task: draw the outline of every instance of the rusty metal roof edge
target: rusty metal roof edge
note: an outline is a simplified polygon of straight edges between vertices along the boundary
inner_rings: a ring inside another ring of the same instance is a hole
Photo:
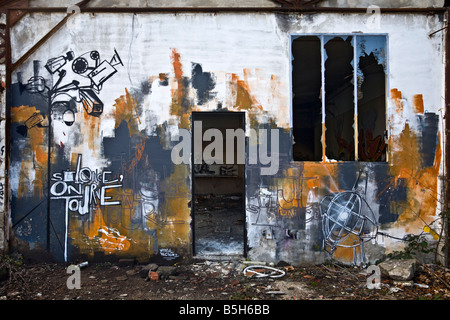
[[[206,13],[233,12],[252,13],[367,13],[367,8],[324,7],[304,8],[273,7],[83,7],[80,12],[89,13],[164,13],[183,12],[187,13],[191,12]],[[403,8],[380,8],[381,13],[441,13],[446,12],[447,7],[432,7],[426,8],[407,7]],[[6,10],[17,10],[29,12],[54,13],[62,13],[67,12],[68,7],[35,7],[21,8],[11,7]]]

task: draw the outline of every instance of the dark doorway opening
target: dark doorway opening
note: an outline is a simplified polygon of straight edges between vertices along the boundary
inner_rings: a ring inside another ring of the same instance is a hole
[[[246,231],[245,225],[245,117],[243,112],[192,112],[192,138],[193,162],[192,209],[193,250],[195,256],[245,256]],[[202,159],[195,161],[196,151],[202,153]],[[240,158],[243,152],[244,161]],[[212,156],[215,161],[210,160]]]

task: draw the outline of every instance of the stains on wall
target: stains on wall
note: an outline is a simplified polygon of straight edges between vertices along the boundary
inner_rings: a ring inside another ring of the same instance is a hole
[[[37,248],[44,249],[47,245],[49,233],[50,247],[55,259],[65,261],[81,256],[96,258],[100,255],[131,256],[143,260],[159,255],[160,247],[172,251],[171,257],[188,255],[191,250],[190,218],[190,168],[185,165],[174,166],[171,161],[171,138],[174,121],[176,128],[190,128],[190,111],[214,98],[215,81],[212,73],[203,71],[200,63],[192,63],[191,76],[184,76],[181,55],[174,48],[171,53],[172,68],[165,73],[149,77],[149,81],[137,89],[124,88],[124,93],[116,98],[113,105],[99,108],[89,104],[85,100],[77,101],[78,96],[72,96],[64,105],[74,107],[75,119],[62,131],[53,130],[53,135],[49,150],[48,115],[48,105],[45,99],[35,99],[40,92],[26,89],[23,83],[14,84],[15,91],[13,105],[23,100],[28,102],[27,106],[11,107],[12,119],[12,136],[16,148],[12,161],[17,181],[13,179],[13,187],[17,188],[12,201],[13,222],[18,245],[32,251]],[[153,92],[168,86],[171,101],[169,121],[157,122],[142,106]],[[83,75],[88,67],[83,57],[74,59],[72,53],[60,59],[64,66],[72,61],[72,71]],[[40,235],[22,233],[23,226],[34,220],[41,228]],[[113,136],[105,136],[101,129],[102,120],[114,122]],[[74,140],[58,143],[73,127],[77,130]],[[240,109],[244,89],[240,89],[236,99]],[[48,213],[51,217],[51,228],[46,227],[44,218]],[[54,67],[60,83],[62,66]],[[52,130],[62,118],[53,117]],[[48,187],[46,183],[49,170],[51,175],[51,181]],[[35,62],[35,73],[43,72]],[[81,92],[85,88],[78,85],[73,89]],[[117,50],[112,61],[120,60]],[[45,202],[47,193],[50,197],[50,203]],[[51,168],[47,165],[51,152]],[[36,75],[32,81],[35,87]],[[42,77],[39,83],[47,81]],[[101,101],[97,95],[96,104]],[[92,110],[102,110],[96,114]],[[246,109],[253,106],[245,104]]]
[[[390,88],[390,98],[381,105],[379,100],[385,89],[387,72],[381,53],[373,50],[357,54],[359,64],[357,89],[358,101],[363,108],[356,119],[352,109],[344,120],[360,129],[358,154],[361,161],[321,161],[325,150],[319,141],[324,132],[319,112],[310,119],[298,113],[290,126],[289,79],[283,72],[273,72],[261,63],[258,69],[244,65],[228,69],[210,68],[210,56],[193,56],[186,45],[174,46],[167,50],[162,49],[153,55],[164,55],[166,63],[154,70],[142,65],[145,74],[135,87],[126,80],[126,71],[121,62],[124,50],[105,52],[95,48],[78,56],[73,51],[52,53],[48,60],[23,66],[23,70],[32,69],[33,76],[27,79],[19,73],[15,74],[17,81],[11,88],[10,163],[11,209],[14,247],[26,253],[50,252],[53,259],[71,261],[80,258],[103,260],[132,256],[143,262],[156,257],[170,261],[191,256],[192,250],[191,208],[193,171],[209,169],[171,163],[171,152],[180,129],[192,129],[192,111],[239,111],[245,113],[247,156],[250,149],[249,130],[279,130],[279,171],[274,175],[261,175],[262,165],[247,162],[245,166],[245,200],[247,244],[249,257],[259,260],[305,263],[321,262],[330,255],[339,260],[350,263],[373,261],[379,258],[373,251],[383,254],[401,247],[403,243],[385,236],[390,235],[401,237],[407,233],[416,233],[436,218],[439,195],[439,175],[442,161],[440,116],[434,107],[427,104],[429,92]],[[294,81],[311,89],[310,96],[300,91],[295,103],[304,115],[320,103],[320,66],[318,60],[309,65],[297,59],[298,68],[311,68]],[[351,59],[355,49],[349,41],[336,39],[329,42],[329,65],[340,58],[331,54],[333,46],[342,46],[339,50],[350,51],[342,70],[336,65],[327,66],[333,77],[342,79],[342,85],[351,87],[348,101],[354,102],[354,85],[348,77],[354,70]],[[328,133],[338,159],[353,160],[354,148],[353,134],[341,133],[339,142],[339,120]],[[388,110],[385,115],[378,114],[381,123],[386,122],[389,133],[387,142],[383,130],[372,126],[374,105],[380,110]],[[317,58],[320,47],[316,36],[301,40],[310,47],[311,55]],[[306,145],[310,153],[293,149],[293,135],[297,145]],[[302,136],[309,128],[312,138]],[[333,101],[329,100],[329,111],[333,111]],[[258,41],[253,52],[262,45]],[[382,84],[374,89],[373,83]]]
[[[252,194],[248,194],[247,217],[252,228],[249,237],[250,254],[256,258],[261,257],[277,261],[285,259],[320,262],[327,257],[319,254],[323,249],[335,258],[348,263],[375,262],[383,254],[401,248],[404,243],[393,240],[388,248],[384,243],[390,240],[389,235],[401,237],[409,233],[419,235],[425,226],[436,219],[439,195],[439,170],[442,158],[441,141],[439,126],[440,117],[435,113],[424,112],[415,112],[412,121],[417,122],[413,129],[406,120],[398,135],[391,135],[388,144],[390,152],[389,161],[384,163],[356,162],[329,163],[323,162],[298,162],[293,164],[286,157],[278,175],[267,179],[262,179],[257,174],[250,176],[257,181]],[[401,96],[400,90],[392,89],[392,104],[400,110],[404,108],[413,108],[413,105],[397,99]],[[370,248],[372,253],[377,246],[379,254],[367,255],[365,248]],[[393,111],[392,117],[403,116]],[[272,255],[268,256],[267,250],[271,250]],[[247,179],[247,183],[254,181]]]
[[[251,257],[264,256],[271,260],[318,261],[324,258],[324,250],[341,260],[355,263],[368,260],[363,251],[367,243],[376,243],[378,230],[400,228],[412,233],[436,216],[438,177],[442,154],[440,147],[439,115],[422,111],[420,96],[414,96],[415,130],[407,123],[398,135],[391,135],[389,142],[389,163],[362,163],[290,162],[292,134],[268,123],[269,128],[281,129],[280,169],[275,176],[261,176],[258,165],[247,165],[247,197],[248,243]],[[191,237],[190,230],[190,168],[185,165],[172,165],[170,158],[170,130],[167,123],[157,126],[156,135],[147,135],[147,128],[142,129],[145,113],[139,103],[156,88],[143,86],[140,90],[124,88],[124,94],[116,98],[113,106],[114,136],[101,138],[101,144],[90,139],[91,135],[102,135],[97,126],[92,124],[85,108],[79,110],[85,115],[76,119],[89,133],[74,141],[72,148],[78,143],[101,149],[103,167],[91,167],[82,154],[72,153],[67,157],[63,146],[53,143],[50,194],[52,201],[50,211],[60,210],[60,216],[54,216],[53,224],[62,226],[59,231],[49,230],[62,246],[53,253],[58,257],[63,250],[64,259],[84,255],[92,258],[113,255],[137,257],[143,261],[158,254],[162,247],[178,256],[189,254]],[[42,201],[46,193],[45,179],[47,172],[47,123],[39,108],[22,105],[11,108],[13,137],[17,141],[12,159],[19,178],[13,198],[13,217],[17,238],[29,243],[40,242],[44,246],[43,235],[34,235],[34,226],[30,222],[45,214],[46,208]],[[181,128],[190,124],[187,112],[214,98],[214,74],[203,71],[200,64],[194,62],[190,78],[182,75],[181,56],[175,49],[172,53],[173,70],[155,77],[158,86],[169,86],[172,102],[170,112]],[[263,128],[264,109],[252,95],[247,82],[232,74],[228,85],[235,94],[234,110],[247,111],[251,128]],[[406,108],[400,90],[392,89],[391,94],[396,116]],[[24,217],[16,213],[34,205]],[[28,222],[29,226],[26,233],[23,228]],[[18,101],[25,99],[18,93]],[[31,205],[23,205],[28,198]]]
[[[438,130],[440,118],[437,114],[427,112],[423,115],[420,110],[416,115],[415,124],[405,123],[404,127],[400,134],[391,136],[389,141],[391,162],[390,172],[393,186],[396,187],[401,184],[406,186],[405,196],[399,206],[399,217],[397,221],[400,225],[405,225],[406,230],[412,230],[424,221],[430,222],[430,219],[435,216],[438,196],[439,192],[438,187],[438,176],[442,158],[441,143],[441,136]],[[393,90],[393,98],[395,105],[400,107],[400,110],[410,107],[405,100],[400,100],[401,92],[397,90]]]

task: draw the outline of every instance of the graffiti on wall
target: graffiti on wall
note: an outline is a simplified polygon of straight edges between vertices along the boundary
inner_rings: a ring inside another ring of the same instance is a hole
[[[230,164],[208,164],[204,162],[201,164],[195,164],[193,169],[195,176],[216,176],[237,177],[238,175],[238,165]]]
[[[119,55],[116,50],[110,61],[102,60],[98,51],[93,50],[76,57],[72,50],[63,55],[49,59],[44,67],[51,76],[51,80],[46,79],[40,75],[40,65],[39,61],[34,61],[34,75],[28,80],[26,84],[22,84],[21,73],[17,74],[21,91],[26,91],[32,94],[39,94],[48,99],[50,105],[48,110],[55,120],[63,121],[68,126],[74,125],[76,109],[70,102],[72,100],[78,103],[81,103],[88,115],[98,117],[103,113],[104,104],[98,96],[103,87],[104,83],[117,72],[116,66],[123,64]],[[43,121],[42,116],[36,113],[26,120],[31,126],[40,125]],[[25,128],[31,128],[27,124]],[[22,126],[22,130],[26,129]]]
[[[111,189],[122,188],[123,175],[121,173],[118,178],[112,178],[112,171],[102,170],[93,170],[87,167],[82,167],[82,155],[79,155],[77,160],[76,169],[53,173],[51,180],[50,193],[52,200],[63,200],[65,204],[65,212],[66,216],[70,212],[76,212],[81,215],[88,214],[93,206],[120,206],[122,202],[113,199],[108,194]]]
[[[170,158],[170,137],[172,128],[190,128],[189,113],[213,106],[246,113],[251,127],[257,129],[262,118],[274,125],[277,120],[265,112],[263,107],[253,95],[247,79],[258,79],[257,74],[249,78],[250,70],[244,70],[244,81],[235,74],[227,75],[225,87],[235,95],[219,104],[214,73],[204,71],[199,63],[192,63],[191,75],[183,73],[181,55],[174,48],[171,55],[173,71],[149,77],[140,88],[124,89],[124,94],[117,97],[108,118],[100,94],[104,85],[118,70],[121,60],[116,51],[110,60],[101,60],[98,51],[91,51],[77,57],[71,52],[48,61],[44,68],[53,76],[52,87],[48,87],[49,81],[40,76],[36,64],[35,75],[25,84],[19,83],[16,98],[18,102],[12,106],[12,157],[13,171],[19,181],[13,193],[13,212],[43,213],[42,196],[45,192],[45,174],[47,170],[47,146],[44,137],[48,129],[47,109],[50,100],[53,120],[61,120],[68,128],[77,123],[87,133],[70,142],[72,146],[85,144],[89,134],[98,137],[88,148],[95,148],[105,167],[95,168],[87,161],[88,157],[80,152],[63,153],[69,146],[53,145],[51,183],[48,187],[52,203],[60,203],[65,216],[69,215],[68,231],[72,246],[85,255],[96,251],[146,256],[157,253],[169,260],[181,256],[176,247],[189,243],[190,195],[189,167],[172,165]],[[441,155],[437,115],[423,112],[424,108],[416,108],[418,125],[408,124],[397,134],[392,135],[388,144],[389,162],[373,164],[301,162],[293,163],[285,159],[278,174],[261,180],[248,178],[248,184],[257,181],[247,195],[247,212],[250,234],[260,230],[273,230],[272,236],[277,242],[278,252],[296,251],[295,243],[307,244],[309,250],[325,249],[337,258],[354,259],[356,249],[360,250],[364,261],[364,244],[376,238],[378,226],[388,224],[407,230],[420,225],[420,219],[427,221],[435,215],[437,184]],[[359,152],[360,156],[375,159],[386,147],[381,136],[373,137],[367,132],[358,136],[364,139],[365,152]],[[235,167],[198,165],[194,169],[194,175],[236,175]],[[366,175],[363,183],[373,191],[370,195],[353,188],[361,166],[371,175],[370,183]],[[104,119],[114,124],[112,135],[107,136],[97,128]],[[404,108],[400,92],[394,91],[393,101],[400,111]],[[32,226],[29,220],[21,216],[13,217],[17,230],[22,224]],[[25,102],[24,93],[45,98],[38,103]],[[271,75],[269,87],[278,92],[279,79]],[[279,152],[288,155],[293,144],[287,143]],[[42,238],[41,234],[30,233],[34,238]],[[421,208],[419,216],[415,215],[417,205]],[[74,118],[77,111],[86,116]],[[169,99],[162,99],[162,94],[169,94]],[[247,168],[247,177],[251,176],[251,168]],[[26,207],[29,198],[31,208]]]
[[[362,262],[366,261],[364,250],[364,243],[375,238],[378,230],[378,223],[374,213],[365,198],[367,190],[367,177],[365,184],[364,192],[360,192],[357,187],[362,173],[362,169],[352,189],[324,197],[321,202],[322,229],[324,240],[323,249],[332,255],[337,247],[349,248],[353,248],[354,252],[353,256],[355,260],[354,263],[357,264],[356,255],[356,249],[359,248],[361,254],[360,258]]]
[[[376,163],[354,162],[304,162],[290,163],[286,160],[282,165],[283,171],[271,180],[259,181],[261,178],[257,176],[256,191],[248,197],[247,216],[257,232],[263,230],[264,238],[270,229],[271,239],[275,239],[279,260],[284,251],[297,252],[296,258],[301,256],[305,244],[310,246],[311,250],[319,249],[327,252],[336,259],[355,264],[368,263],[367,247],[379,246],[383,252],[400,248],[405,244],[400,239],[408,234],[416,234],[431,229],[426,227],[436,219],[439,195],[438,188],[438,179],[442,156],[439,126],[439,115],[425,111],[422,98],[418,99],[416,94],[411,104],[394,88],[391,92],[392,104],[397,108],[389,120],[390,126],[398,125],[387,143],[380,144],[380,136],[373,140],[369,135],[365,137],[366,145],[372,145],[362,157],[377,155],[376,148],[389,146],[389,161]],[[403,121],[412,110],[415,121]],[[393,247],[383,248],[387,236]],[[252,244],[257,247],[256,240]]]

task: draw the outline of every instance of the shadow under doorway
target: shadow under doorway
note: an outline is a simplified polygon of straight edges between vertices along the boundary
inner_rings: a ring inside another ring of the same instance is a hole
[[[205,257],[228,258],[232,256],[245,256],[246,252],[245,247],[246,240],[245,217],[245,114],[241,112],[192,112],[193,127],[193,150],[202,151],[202,162],[197,164],[193,161],[192,211],[193,243],[194,255],[198,257]],[[205,161],[210,154],[214,157],[222,155],[222,164]],[[233,164],[226,160],[227,156],[227,143],[234,148],[228,148],[233,151]],[[201,131],[201,142],[197,139],[195,130]],[[240,152],[244,152],[244,162],[238,160]],[[209,128],[209,133],[215,132],[214,138],[208,137]],[[227,128],[229,133],[234,132],[233,136],[227,135]],[[196,146],[196,142],[202,147]]]

